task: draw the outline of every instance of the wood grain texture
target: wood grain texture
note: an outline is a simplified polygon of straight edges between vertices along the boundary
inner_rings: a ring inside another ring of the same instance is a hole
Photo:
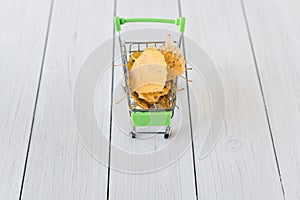
[[[299,85],[300,77],[299,58],[300,44],[299,35],[300,3],[296,0],[276,0],[272,1],[240,0],[223,1],[219,0],[181,1],[182,15],[187,17],[186,35],[204,47],[215,63],[223,81],[226,97],[226,116],[221,138],[212,152],[205,158],[201,158],[201,150],[205,137],[204,132],[209,126],[211,116],[209,92],[203,80],[197,87],[201,101],[197,102],[201,112],[199,116],[201,134],[195,141],[196,170],[198,191],[195,190],[191,147],[177,162],[161,170],[142,174],[124,173],[111,169],[108,189],[107,168],[94,159],[87,151],[77,136],[72,107],[72,92],[82,63],[99,44],[112,36],[113,1],[79,0],[57,0],[54,4],[46,54],[32,136],[24,185],[22,199],[106,199],[107,188],[111,199],[196,199],[196,191],[201,199],[300,199],[300,157],[299,150],[300,89]],[[8,2],[0,1],[0,89],[1,93],[0,104],[0,193],[1,199],[17,199],[19,195],[37,90],[42,62],[51,1],[30,0],[25,2],[15,0]],[[177,1],[159,1],[117,0],[117,14],[121,17],[155,17],[178,18]],[[112,144],[128,150],[145,152],[155,151],[169,142],[160,137],[151,137],[146,140],[132,140],[129,136],[117,131],[118,127],[114,120],[112,135]],[[105,127],[108,131],[109,115],[109,104],[103,106],[98,103],[95,107],[101,123],[107,123]],[[97,88],[99,103],[109,99],[110,81]],[[129,24],[123,31],[136,29],[145,26]],[[282,181],[279,176],[271,136],[274,143]],[[111,156],[112,168],[119,157],[112,152]],[[259,73],[263,91],[262,95],[256,67]],[[151,23],[148,27],[165,27]],[[269,125],[265,113],[264,102],[269,118]],[[248,36],[246,22],[250,29],[250,41]],[[169,26],[170,30],[178,31],[176,27]],[[243,5],[246,12],[246,21],[244,20]],[[119,160],[126,165],[130,160]],[[118,72],[117,77],[123,74]],[[281,183],[284,189],[283,195]]]
[[[50,8],[50,0],[41,1],[35,0],[24,1],[14,0],[12,1],[0,1],[0,89],[1,93],[0,102],[0,179],[0,195],[1,199],[16,199],[19,197],[27,148],[30,132],[36,95],[43,56],[43,48],[44,48]]]
[[[300,48],[300,41],[299,37],[300,33],[300,2],[293,0],[258,1],[244,1],[245,9],[256,58],[267,108],[269,116],[271,128],[277,155],[286,199],[300,199],[300,146],[299,148],[300,138],[299,132],[300,126],[300,88],[299,84],[300,80],[300,60],[299,56]]]
[[[250,46],[242,10],[241,2],[237,0],[227,1],[214,0],[210,1],[201,0],[197,1],[188,0],[182,2],[183,15],[187,16],[187,35],[191,37],[206,49],[215,63],[223,81],[226,98],[226,114],[224,126],[220,140],[213,151],[203,160],[200,156],[201,144],[195,142],[196,165],[198,181],[198,192],[201,199],[283,199],[279,176],[274,155],[263,103]],[[258,0],[254,5],[259,6]]]
[[[50,27],[48,46],[46,53],[45,62],[38,103],[37,106],[36,117],[33,131],[28,163],[23,192],[23,199],[106,199],[107,172],[107,168],[102,165],[91,156],[80,141],[76,131],[72,107],[72,92],[75,84],[76,78],[83,62],[96,47],[112,35],[113,1],[98,1],[94,0],[80,1],[67,0],[65,1],[54,1],[53,14]]]
[[[155,171],[138,174],[134,174],[131,172],[122,172],[111,169],[110,176],[109,195],[111,199],[122,199],[135,200],[144,199],[196,199],[191,148],[188,148],[185,154],[168,167]],[[166,0],[144,1],[132,0],[128,1],[122,0],[118,0],[116,13],[118,16],[127,18],[134,17],[170,18],[173,19],[179,18],[178,5],[176,1],[172,3]],[[157,152],[162,148],[168,148],[169,143],[175,138],[165,140],[162,135],[153,136],[146,139],[133,139],[117,127],[116,123],[114,120],[112,136],[112,144],[126,151],[129,151],[135,154]],[[178,32],[178,27],[170,25],[152,24],[137,24],[126,24],[122,29],[123,32],[148,27],[167,28]],[[126,160],[112,151],[111,158],[111,167],[115,166],[116,159],[121,159],[124,164],[131,163],[133,167],[141,165],[138,160]],[[161,158],[159,153],[156,153],[156,159],[152,160],[151,159],[144,161],[152,166],[152,161],[159,163],[160,159],[169,160],[171,156]],[[190,142],[189,127],[186,128],[186,137]],[[154,40],[166,40],[168,33],[167,31],[164,38],[154,38]],[[116,77],[122,76],[120,72],[116,72]],[[121,106],[127,107],[125,100]],[[188,109],[185,105],[179,109]],[[118,88],[118,83],[116,80],[115,84]],[[177,116],[179,111],[174,111]],[[158,163],[156,167],[161,167]],[[148,35],[151,36],[151,30]],[[123,168],[120,165],[118,169]],[[116,107],[121,105],[113,105]],[[130,120],[129,115],[126,116]],[[115,69],[120,71],[122,69]],[[148,165],[144,163],[142,165]]]

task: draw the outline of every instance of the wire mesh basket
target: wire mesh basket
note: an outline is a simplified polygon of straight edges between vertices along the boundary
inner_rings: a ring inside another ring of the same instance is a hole
[[[129,70],[127,64],[129,60],[131,55],[136,52],[143,52],[146,48],[153,47],[159,48],[160,46],[164,44],[164,41],[141,41],[135,42],[127,41],[123,41],[120,32],[121,28],[120,25],[131,22],[150,22],[167,23],[171,23],[179,25],[181,34],[180,38],[176,42],[179,47],[181,47],[182,40],[185,23],[185,18],[183,17],[174,20],[166,19],[142,18],[127,19],[115,17],[115,26],[116,30],[119,34],[118,35],[121,53],[123,67],[124,81],[125,85],[124,89],[127,97],[128,106],[129,110],[129,114],[131,118],[132,128],[130,133],[134,139],[137,134],[163,134],[164,138],[168,138],[171,134],[171,120],[174,114],[174,110],[176,105],[177,77],[173,79],[166,82],[166,87],[169,87],[170,91],[164,98],[169,102],[168,108],[162,108],[155,103],[151,104],[148,109],[141,108],[136,101],[135,94],[131,91],[129,83]]]

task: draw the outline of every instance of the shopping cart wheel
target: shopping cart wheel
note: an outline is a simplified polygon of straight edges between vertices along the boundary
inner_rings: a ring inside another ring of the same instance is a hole
[[[132,132],[131,133],[132,138],[136,138],[136,134]]]
[[[166,132],[164,134],[164,138],[167,139],[170,137],[171,133],[171,127],[169,126],[166,128]]]

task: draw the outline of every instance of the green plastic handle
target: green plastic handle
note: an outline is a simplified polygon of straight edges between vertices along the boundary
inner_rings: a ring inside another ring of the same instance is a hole
[[[134,127],[149,126],[169,126],[171,123],[172,111],[166,111],[148,112],[135,112],[135,111],[131,113],[132,121],[132,123]]]
[[[169,19],[151,18],[126,18],[128,19],[117,17],[119,16],[115,16],[114,20],[115,22],[115,28],[117,32],[121,31],[121,25],[126,24],[124,23],[142,22],[159,23],[166,23],[178,25],[180,28],[180,32],[184,32],[185,26],[185,17],[181,17],[176,19]]]

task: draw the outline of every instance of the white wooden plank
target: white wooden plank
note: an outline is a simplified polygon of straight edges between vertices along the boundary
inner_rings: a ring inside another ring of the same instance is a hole
[[[44,1],[32,0],[26,1],[14,0],[12,1],[1,1],[0,4],[0,87],[1,94],[0,103],[0,153],[0,195],[2,199],[18,199],[20,191],[26,154],[34,108],[36,94],[43,55],[43,49],[45,44],[45,40],[51,1],[49,0]]]
[[[295,0],[276,0],[274,1],[244,1],[249,26],[257,61],[258,70],[260,75],[268,112],[280,169],[286,199],[300,199],[300,195],[299,191],[300,185],[300,150],[299,146],[300,140],[299,130],[300,126],[300,89],[299,85],[300,81],[300,70],[299,66],[300,60],[299,56],[300,48],[300,42],[299,38],[300,32],[300,2]]]
[[[242,11],[241,2],[237,0],[227,1],[214,0],[210,1],[190,1],[182,1],[183,15],[187,16],[187,34],[204,47],[208,52],[215,63],[223,81],[226,99],[225,100],[225,107],[226,113],[224,127],[221,133],[221,137],[215,148],[207,157],[203,158],[201,154],[201,143],[196,139],[195,144],[198,191],[200,199],[283,199],[281,187],[271,140],[258,81],[252,56]],[[257,5],[259,8],[259,2],[257,1]]]
[[[53,14],[50,27],[48,46],[46,54],[43,77],[42,79],[33,133],[29,155],[27,170],[23,192],[23,199],[106,199],[107,171],[107,167],[101,164],[90,155],[81,142],[77,134],[74,119],[72,105],[72,93],[75,86],[76,78],[83,62],[94,49],[100,44],[112,36],[113,1],[104,1],[90,0],[84,1],[76,0],[54,1]]]
[[[124,151],[129,151],[134,154],[155,152],[156,159],[143,161],[145,160],[134,159],[128,160],[122,157],[116,152],[112,150],[111,155],[111,166],[109,192],[110,199],[188,199],[196,199],[191,148],[188,148],[184,155],[179,159],[169,166],[160,170],[151,172],[153,164],[152,161],[158,165],[154,166],[160,167],[159,163],[161,156],[158,152],[164,145],[167,149],[170,141],[171,142],[175,139],[173,138],[166,140],[160,135],[143,139],[133,139],[126,133],[131,129],[125,129],[125,134],[118,127],[116,121],[113,121],[112,141],[112,145],[116,146]],[[136,17],[169,18],[174,19],[179,17],[178,7],[177,2],[171,3],[165,0],[146,1],[130,0],[131,1],[118,0],[117,5],[117,15],[124,18]],[[171,29],[178,32],[178,27],[170,25],[148,24],[126,24],[122,29],[121,33],[131,30],[136,30],[143,27],[154,27]],[[114,167],[118,167],[118,170],[126,170],[128,165],[136,168],[136,172],[140,172],[138,167],[142,165],[146,166],[149,165],[149,171],[144,171],[140,174],[135,174],[130,171],[121,172],[114,169]],[[184,132],[178,133],[185,136],[183,137],[190,142],[189,126]],[[121,109],[122,106],[127,109],[127,104],[124,100],[121,105],[114,105],[115,109]],[[168,31],[163,38],[158,38],[152,37],[153,40],[165,40],[167,36]],[[116,73],[116,77],[122,76],[120,68]],[[179,109],[188,109],[186,105],[182,104]],[[125,112],[124,118],[130,119],[128,113],[129,112]],[[171,155],[162,158],[166,161],[171,158]],[[181,95],[181,99],[186,96],[185,91]],[[115,81],[116,89],[118,89],[118,81]],[[148,36],[151,37],[152,31],[149,31]],[[175,115],[177,116],[180,111],[176,110]],[[123,37],[127,41],[129,37]],[[118,113],[114,112],[115,118]],[[117,166],[117,162],[122,164]],[[137,40],[140,38],[131,38]],[[180,151],[179,148],[174,150]],[[176,124],[171,125],[176,127]]]

